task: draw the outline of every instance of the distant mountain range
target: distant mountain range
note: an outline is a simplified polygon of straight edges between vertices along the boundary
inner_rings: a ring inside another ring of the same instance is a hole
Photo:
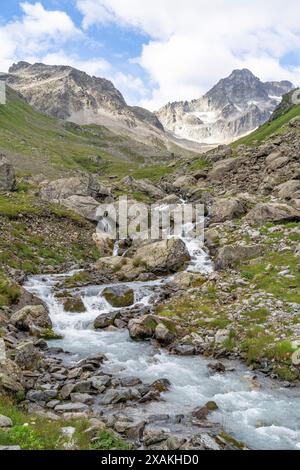
[[[223,79],[201,98],[190,101],[171,102],[159,110],[156,114],[165,129],[180,137],[208,144],[227,143],[250,132],[267,121],[280,102],[283,95],[287,93],[293,88],[293,84],[288,81],[263,83],[259,78],[255,77],[251,71],[245,69],[233,71],[229,77]]]
[[[248,70],[235,70],[229,77],[222,80],[201,98],[191,101],[169,103],[155,114],[143,108],[129,106],[122,95],[108,79],[92,77],[70,66],[50,66],[38,63],[32,65],[26,62],[19,62],[11,67],[5,77],[8,84],[26,98],[27,102],[45,114],[81,125],[88,124],[96,124],[104,126],[123,135],[128,135],[138,141],[154,147],[166,147],[169,151],[174,143],[183,147],[198,148],[195,143],[206,144],[217,144],[229,142],[252,131],[260,125],[267,121],[283,96],[293,88],[293,84],[287,81],[263,83]]]

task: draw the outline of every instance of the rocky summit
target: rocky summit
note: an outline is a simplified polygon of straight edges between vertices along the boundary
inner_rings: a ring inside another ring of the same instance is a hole
[[[263,82],[246,69],[241,70],[234,70],[230,76],[221,80],[201,98],[190,101],[185,101],[169,103],[160,109],[156,114],[165,128],[181,138],[212,144],[227,143],[252,131],[267,121],[281,100],[282,96],[290,91],[294,87],[289,81],[275,82]]]

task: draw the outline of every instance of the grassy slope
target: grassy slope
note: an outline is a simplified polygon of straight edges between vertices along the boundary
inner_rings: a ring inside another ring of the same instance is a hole
[[[265,140],[271,136],[275,134],[279,134],[285,131],[287,125],[289,121],[295,117],[300,116],[300,105],[294,106],[283,112],[283,114],[279,113],[275,115],[275,119],[272,119],[260,127],[252,133],[234,142],[233,146],[235,147],[242,144],[250,146],[253,146]]]
[[[79,169],[105,175],[123,176],[129,173],[140,172],[147,174],[163,174],[167,171],[164,162],[170,158],[169,152],[162,147],[159,151],[147,145],[135,141],[129,137],[120,136],[101,126],[79,126],[63,122],[40,113],[30,106],[15,92],[7,87],[7,105],[0,105],[0,150],[8,155],[16,167],[20,174],[43,174],[48,177],[56,177]],[[149,171],[147,167],[154,165],[154,171]]]

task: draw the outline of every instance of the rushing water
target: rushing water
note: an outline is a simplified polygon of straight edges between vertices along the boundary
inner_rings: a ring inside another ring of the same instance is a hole
[[[133,409],[131,413],[145,415],[165,413],[173,415],[180,413],[185,414],[196,407],[204,405],[208,400],[215,400],[220,409],[211,415],[210,419],[223,425],[225,430],[252,448],[261,449],[300,449],[300,397],[297,389],[285,389],[262,376],[258,378],[261,388],[253,387],[250,372],[238,362],[227,363],[236,370],[222,374],[210,374],[207,365],[209,361],[201,357],[180,357],[168,355],[165,351],[155,349],[147,342],[137,343],[130,339],[127,330],[97,331],[93,329],[93,321],[100,313],[114,310],[101,295],[105,286],[89,286],[78,290],[87,309],[87,313],[71,314],[65,312],[61,303],[54,296],[53,289],[65,276],[35,276],[30,278],[25,286],[27,290],[37,295],[47,303],[55,329],[64,335],[64,339],[53,343],[75,354],[76,359],[100,352],[105,353],[108,359],[106,367],[109,371],[126,376],[138,376],[145,382],[151,382],[159,378],[168,378],[172,384],[172,390],[164,395],[165,402],[156,402]],[[162,281],[143,283],[128,283],[134,289],[136,303],[147,305],[153,301],[157,287]]]

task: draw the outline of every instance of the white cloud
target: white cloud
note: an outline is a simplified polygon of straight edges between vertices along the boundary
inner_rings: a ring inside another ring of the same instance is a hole
[[[70,17],[64,11],[49,11],[45,9],[41,3],[30,3],[26,2],[20,4],[22,11],[22,17],[11,21],[5,25],[0,27],[0,41],[1,45],[0,54],[0,71],[6,71],[13,61],[23,60],[30,56],[44,54],[48,50],[55,46],[60,45],[67,40],[81,37],[83,34],[74,24]]]
[[[95,76],[102,76],[111,73],[112,65],[103,58],[94,58],[86,60],[82,60],[77,54],[67,55],[61,50],[57,52],[47,54],[40,59],[44,64],[51,65],[68,65],[77,69],[84,71],[90,75]],[[31,58],[29,62],[36,62],[37,58]]]
[[[77,0],[77,6],[84,16],[83,24],[85,28],[95,24],[115,23],[119,25],[138,29],[150,36],[149,42],[144,45],[142,53],[137,62],[148,72],[152,89],[152,98],[148,100],[143,99],[142,104],[154,110],[168,101],[196,98],[201,95],[222,77],[227,75],[235,68],[249,67],[257,76],[265,80],[288,79],[300,84],[300,67],[287,68],[281,65],[281,58],[288,53],[299,50],[300,32],[300,0],[240,0],[164,0],[127,0],[123,2],[119,0]]]

